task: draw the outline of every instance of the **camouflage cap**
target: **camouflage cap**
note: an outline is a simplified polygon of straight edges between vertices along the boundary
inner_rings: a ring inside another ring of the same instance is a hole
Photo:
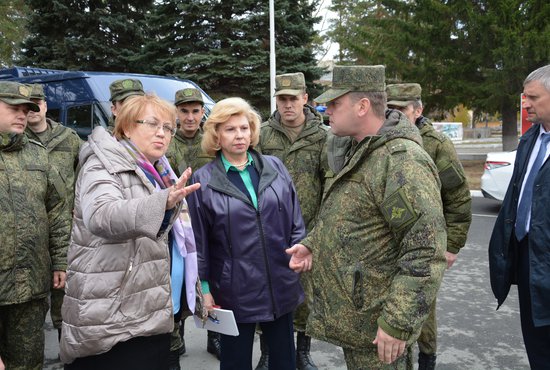
[[[111,95],[110,100],[112,102],[119,101],[125,99],[130,96],[135,95],[145,95],[141,81],[134,79],[121,79],[112,82],[109,87]]]
[[[416,83],[404,83],[400,84],[394,84],[388,85],[386,89],[388,99],[387,106],[405,107],[414,101],[419,101],[421,98],[421,88],[420,84]]]
[[[39,106],[30,100],[31,96],[31,87],[27,85],[15,82],[9,81],[0,81],[0,100],[7,104],[12,105],[20,105],[24,104],[28,106],[30,110],[35,112],[39,112],[40,110]]]
[[[35,84],[30,84],[29,86],[31,89],[31,93],[30,98],[33,99],[37,99],[44,100],[45,98],[44,88],[42,84],[37,84],[39,83]]]
[[[204,105],[203,97],[199,89],[193,88],[186,88],[184,89],[178,90],[175,94],[175,105],[177,106],[183,103],[192,102],[196,102],[200,103]]]
[[[274,96],[283,95],[288,95],[297,96],[305,93],[306,89],[305,78],[302,72],[296,73],[291,73],[279,75],[276,76],[276,81],[275,92]]]
[[[385,92],[385,68],[383,65],[363,66],[341,66],[335,65],[333,71],[332,87],[314,100],[318,103],[326,103],[346,94],[350,92]]]

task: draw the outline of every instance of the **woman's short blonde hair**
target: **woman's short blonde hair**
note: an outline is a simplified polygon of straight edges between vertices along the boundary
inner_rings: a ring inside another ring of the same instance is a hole
[[[155,112],[164,117],[169,117],[171,123],[176,127],[176,107],[171,103],[153,94],[147,94],[142,96],[138,95],[131,96],[124,100],[124,103],[115,119],[114,136],[119,140],[125,137],[124,132],[137,125],[136,120],[139,120],[148,106],[152,107]]]
[[[251,138],[251,142],[250,146],[253,147],[257,145],[259,141],[261,117],[250,105],[248,102],[241,98],[235,97],[230,97],[222,100],[215,104],[210,114],[203,127],[203,136],[201,144],[203,151],[210,155],[215,155],[220,149],[219,142],[218,129],[220,125],[226,122],[233,116],[242,115],[246,117],[250,126]]]

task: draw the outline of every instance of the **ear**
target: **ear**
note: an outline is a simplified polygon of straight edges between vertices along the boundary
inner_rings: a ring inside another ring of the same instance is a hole
[[[423,111],[423,106],[418,107],[415,111],[414,114],[415,119],[419,118],[422,115]]]
[[[356,103],[357,115],[360,117],[364,117],[371,109],[371,103],[369,99],[367,98],[362,98]]]
[[[303,95],[303,105],[307,104],[308,100],[308,95],[309,94],[305,93]]]

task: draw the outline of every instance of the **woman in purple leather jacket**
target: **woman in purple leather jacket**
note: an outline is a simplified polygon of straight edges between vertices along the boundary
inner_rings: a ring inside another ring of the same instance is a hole
[[[252,369],[252,350],[255,327],[258,322],[267,339],[270,350],[270,369],[295,369],[295,358],[292,313],[304,298],[298,275],[289,268],[289,256],[284,251],[305,237],[305,229],[295,189],[289,174],[280,160],[274,157],[261,155],[251,148],[258,143],[260,118],[247,102],[239,98],[230,98],[217,102],[205,124],[202,146],[206,153],[217,156],[214,160],[197,171],[192,177],[192,183],[201,183],[201,188],[188,199],[198,253],[199,275],[203,283],[206,307],[210,309],[215,304],[227,309],[233,310],[240,334],[236,337],[221,335],[221,369]]]

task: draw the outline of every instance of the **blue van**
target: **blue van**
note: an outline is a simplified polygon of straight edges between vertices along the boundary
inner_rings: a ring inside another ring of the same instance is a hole
[[[35,68],[13,67],[5,69],[0,69],[0,80],[9,80],[24,83],[40,83],[44,85],[45,92],[48,109],[47,116],[52,119],[74,129],[85,140],[93,128],[99,125],[106,127],[111,114],[111,109],[109,85],[115,80],[127,78],[139,79],[142,83],[146,92],[153,92],[163,99],[174,102],[175,91],[185,88],[196,88],[201,91],[205,105],[206,117],[215,103],[199,86],[190,80],[154,75],[123,73],[101,72],[69,71]]]

